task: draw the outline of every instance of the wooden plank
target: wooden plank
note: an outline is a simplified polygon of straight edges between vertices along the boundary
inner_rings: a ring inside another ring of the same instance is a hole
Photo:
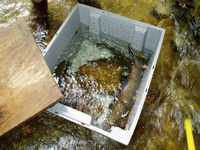
[[[27,27],[26,23],[22,20],[17,20],[14,24],[0,30],[0,136],[22,123],[28,119],[31,118],[49,106],[53,104],[63,97],[53,79],[40,51],[35,43],[31,33]]]

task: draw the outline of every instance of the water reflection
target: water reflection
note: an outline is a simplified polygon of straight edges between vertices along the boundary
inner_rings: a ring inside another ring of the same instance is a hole
[[[147,149],[186,149],[187,146],[183,126],[184,117],[190,117],[194,128],[194,133],[196,148],[200,149],[200,114],[199,110],[200,104],[200,65],[199,21],[195,19],[199,17],[199,10],[200,4],[198,0],[121,0],[102,0],[98,1],[101,6],[101,8],[107,10],[139,20],[166,28],[166,34],[158,62],[148,95],[138,124],[132,139],[128,147],[125,147],[115,142],[108,140],[102,140],[103,138],[86,129],[47,113],[42,114],[23,126],[18,128],[14,131],[4,136],[0,141],[0,149],[48,149],[52,148],[57,149],[61,149],[64,147],[68,149]],[[49,31],[45,40],[48,44],[53,35],[76,2],[72,0],[60,0],[58,1],[49,1]],[[31,3],[26,1],[1,0],[0,5],[0,26],[2,27],[15,20],[17,16],[25,16],[29,17]],[[102,145],[97,143],[101,143],[104,141]],[[156,12],[157,16],[153,12]]]

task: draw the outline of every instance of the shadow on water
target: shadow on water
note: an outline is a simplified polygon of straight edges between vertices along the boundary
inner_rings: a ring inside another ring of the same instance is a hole
[[[166,34],[158,62],[143,110],[139,121],[129,146],[126,147],[79,126],[48,113],[43,113],[27,123],[17,128],[0,139],[0,149],[91,149],[125,149],[130,150],[139,149],[167,149],[171,150],[176,149],[186,149],[187,145],[183,124],[185,117],[191,118],[192,123],[194,130],[194,137],[197,150],[200,148],[200,92],[200,45],[199,41],[200,33],[200,4],[198,0],[117,0],[103,0],[96,1],[101,8],[107,10],[145,22],[160,26],[166,29]],[[0,0],[0,27],[4,27],[13,22],[18,17],[25,17],[33,32],[37,31],[40,40],[37,41],[37,35],[35,35],[36,41],[39,46],[43,48],[40,44],[46,45],[50,40],[63,21],[75,4],[76,0],[63,0],[57,1],[49,0],[48,7],[48,17],[44,17],[38,18],[31,12],[32,8],[30,1],[23,0],[19,1],[13,0]],[[85,1],[92,6],[94,1]]]

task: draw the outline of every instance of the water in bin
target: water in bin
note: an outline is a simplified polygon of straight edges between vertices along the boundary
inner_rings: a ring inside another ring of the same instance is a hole
[[[128,115],[135,101],[135,96],[139,82],[142,77],[143,72],[147,65],[149,57],[141,52],[134,50],[126,43],[104,35],[98,36],[87,31],[76,30],[80,33],[75,34],[66,48],[62,53],[55,66],[53,75],[65,97],[62,103],[92,116],[92,124],[103,129],[108,131],[111,126],[117,126],[124,129],[128,119]],[[66,53],[68,51],[72,52],[70,54]]]

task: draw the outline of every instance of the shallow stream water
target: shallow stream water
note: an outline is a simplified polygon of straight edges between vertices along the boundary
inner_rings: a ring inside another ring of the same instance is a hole
[[[94,0],[88,4],[93,4],[106,10],[135,19],[165,28],[166,32],[162,48],[156,68],[140,119],[129,145],[125,146],[101,136],[84,128],[46,112],[41,114],[27,123],[17,128],[0,139],[0,149],[73,149],[120,149],[135,150],[143,149],[152,150],[156,149],[181,150],[187,148],[185,133],[183,123],[185,118],[189,117],[192,122],[196,148],[200,150],[200,70],[200,23],[199,19],[200,15],[200,0],[106,0]],[[32,12],[32,5],[30,0],[0,0],[0,27],[2,28],[15,21],[17,17],[24,17],[28,24],[42,52],[44,52],[46,46],[67,15],[76,3],[76,0],[56,0],[58,1],[49,0],[48,17],[37,19],[37,15]]]

